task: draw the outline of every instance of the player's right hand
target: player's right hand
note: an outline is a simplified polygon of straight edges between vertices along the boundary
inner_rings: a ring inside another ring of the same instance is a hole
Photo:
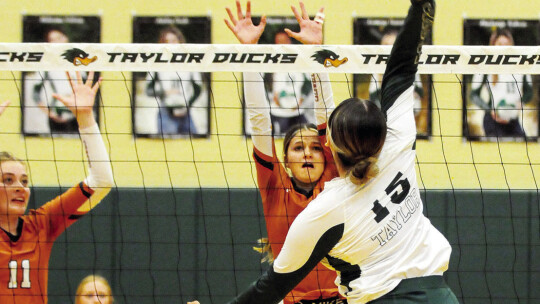
[[[1,104],[0,105],[0,116],[8,106],[9,105],[11,101],[7,100],[9,101],[6,101]]]
[[[250,1],[247,1],[246,13],[245,16],[242,12],[240,1],[236,0],[237,14],[238,21],[234,16],[230,9],[226,6],[226,10],[229,16],[230,20],[224,19],[226,24],[236,37],[240,43],[245,44],[257,44],[264,30],[266,25],[266,17],[264,14],[261,18],[260,24],[257,26],[254,25],[251,18],[251,5]]]
[[[201,304],[197,301],[193,301],[191,302],[187,302],[187,304]]]
[[[285,31],[288,35],[304,44],[314,44],[319,45],[323,43],[323,34],[324,12],[324,7],[320,8],[315,18],[311,20],[306,10],[304,3],[300,0],[300,13],[293,5],[291,8],[297,20],[300,27],[300,32],[294,32],[287,28],[286,27]]]

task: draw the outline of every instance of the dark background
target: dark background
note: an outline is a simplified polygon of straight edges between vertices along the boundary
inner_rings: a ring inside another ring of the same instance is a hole
[[[112,190],[108,197],[90,213],[73,225],[56,241],[50,261],[49,290],[49,303],[71,303],[78,283],[88,273],[99,273],[108,278],[113,286],[116,303],[184,303],[195,298],[206,304],[226,302],[243,290],[269,266],[260,262],[261,255],[252,249],[258,238],[266,235],[260,197],[257,189],[161,189],[119,188]],[[453,248],[449,269],[444,276],[462,303],[474,304],[495,303],[514,303],[527,304],[540,303],[540,259],[539,218],[540,195],[537,191],[501,190],[432,190],[421,192],[424,203],[424,211],[432,222],[449,240]],[[37,202],[42,203],[67,189],[51,188],[34,188],[30,208],[35,208]]]

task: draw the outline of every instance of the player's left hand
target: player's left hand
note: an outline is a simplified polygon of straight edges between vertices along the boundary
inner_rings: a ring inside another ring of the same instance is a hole
[[[80,72],[76,72],[76,80],[72,80],[68,72],[66,72],[68,80],[69,80],[72,88],[73,94],[69,96],[64,96],[54,93],[52,96],[63,103],[75,116],[78,122],[80,129],[91,125],[94,120],[93,113],[93,108],[95,100],[95,96],[102,80],[101,76],[93,86],[94,72],[91,70],[85,83],[84,84]]]
[[[193,301],[191,302],[187,302],[187,304],[201,304],[197,301]]]
[[[7,100],[9,101],[6,101],[1,104],[0,105],[0,116],[8,106],[9,105],[11,101]]]
[[[301,11],[301,15],[298,11],[295,6],[290,6],[300,26],[300,30],[298,33],[294,32],[289,29],[285,29],[285,32],[291,37],[299,41],[304,44],[315,44],[319,45],[323,43],[323,34],[324,12],[324,7],[321,7],[317,13],[315,18],[311,20],[308,15],[303,2],[299,2]]]

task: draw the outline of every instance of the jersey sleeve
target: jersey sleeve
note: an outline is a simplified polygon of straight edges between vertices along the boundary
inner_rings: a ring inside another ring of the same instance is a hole
[[[272,128],[269,107],[267,100],[266,93],[262,76],[257,73],[243,73],[244,85],[244,92],[246,103],[246,109],[251,127],[253,146],[259,151],[265,155],[272,156],[273,151]]]
[[[387,118],[387,127],[389,131],[387,141],[395,140],[412,146],[416,135],[416,132],[413,109],[414,105],[414,81],[422,46],[424,41],[424,37],[430,28],[434,18],[434,2],[431,0],[426,0],[422,1],[412,0],[413,4],[409,10],[408,14],[392,48],[390,56],[383,78],[381,89],[381,108]]]
[[[409,10],[408,14],[392,48],[388,63],[383,78],[381,89],[381,105],[383,112],[387,112],[393,106],[400,95],[413,85],[423,42],[426,33],[433,21],[434,15],[434,2],[429,0],[424,1],[412,1],[413,3]]]
[[[335,164],[330,149],[326,144],[326,135],[328,118],[331,114],[335,107],[332,89],[328,73],[315,73],[311,75],[314,95],[314,109],[317,127],[319,135],[319,140],[323,147],[326,165],[325,171],[329,170],[332,172],[336,172],[334,176],[337,176],[337,172],[335,168]]]
[[[334,109],[335,107],[333,96],[333,92],[328,74],[324,73],[320,74],[315,74],[315,73],[311,75],[312,79],[312,83],[314,95],[314,109],[316,121],[317,126],[325,125],[321,128],[326,128],[326,125],[328,118]]]
[[[332,249],[339,241],[343,235],[344,229],[343,212],[338,208],[334,208],[330,211],[319,207],[310,205],[295,219],[289,231],[284,245],[273,266],[245,291],[228,304],[242,304],[253,303],[264,304],[277,303],[287,295]]]
[[[114,183],[113,175],[109,157],[102,138],[100,132],[98,125],[94,124],[93,126],[79,130],[81,140],[85,149],[88,161],[88,168],[89,174],[83,182],[94,191],[87,204],[84,205],[78,210],[82,212],[86,212],[90,210],[100,203],[103,198],[109,193]]]
[[[54,240],[57,237],[66,229],[82,216],[87,213],[78,211],[78,208],[88,201],[95,192],[83,182],[71,188],[59,196],[48,202],[36,210],[35,213],[41,227],[48,230],[49,237]]]

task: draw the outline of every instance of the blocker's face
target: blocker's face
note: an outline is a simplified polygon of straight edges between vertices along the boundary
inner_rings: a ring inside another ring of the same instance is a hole
[[[307,184],[317,182],[321,177],[324,171],[325,163],[323,148],[316,131],[312,130],[300,130],[292,139],[287,150],[286,161],[286,165],[291,171],[294,178],[299,181]]]
[[[0,168],[1,179],[0,182],[0,216],[10,215],[11,216],[21,216],[25,213],[30,195],[29,180],[25,167],[22,163],[15,161],[6,161],[1,163]]]

